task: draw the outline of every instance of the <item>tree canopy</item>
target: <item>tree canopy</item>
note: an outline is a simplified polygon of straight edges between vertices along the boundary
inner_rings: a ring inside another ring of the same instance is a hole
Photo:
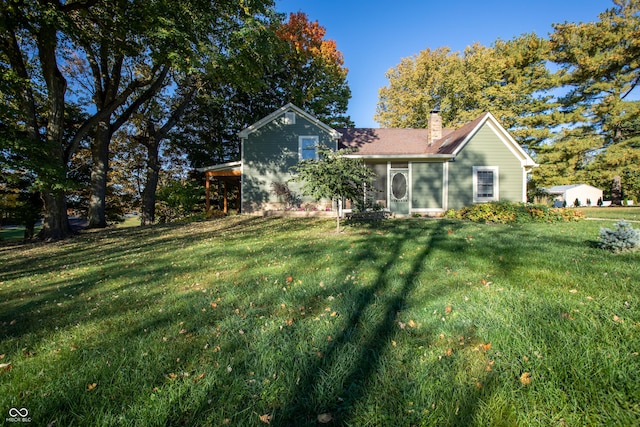
[[[349,157],[353,150],[343,149],[334,151],[326,147],[318,147],[318,159],[309,159],[301,161],[295,166],[291,168],[294,175],[293,180],[300,183],[303,195],[311,196],[317,200],[329,198],[343,204],[347,199],[355,202],[364,198],[367,189],[371,189],[375,175],[372,170],[368,168],[360,158]],[[339,232],[340,216],[339,209],[336,210],[337,230]]]

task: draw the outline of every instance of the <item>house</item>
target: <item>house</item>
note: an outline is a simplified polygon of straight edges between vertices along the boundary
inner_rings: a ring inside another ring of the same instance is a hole
[[[566,201],[566,206],[575,206],[575,201],[578,200],[578,206],[596,206],[599,199],[603,199],[603,190],[587,184],[572,184],[570,185],[560,185],[544,189],[544,192],[555,198],[554,207],[563,207]]]
[[[358,150],[351,155],[360,158],[376,173],[375,200],[391,212],[398,214],[441,214],[451,208],[457,209],[475,203],[501,200],[519,202],[526,201],[527,175],[536,164],[532,159],[490,113],[485,113],[458,129],[444,129],[438,111],[430,113],[428,129],[334,129],[293,104],[288,104],[238,133],[241,140],[241,161],[199,169],[210,179],[236,179],[240,188],[242,213],[254,213],[284,209],[284,202],[273,192],[273,183],[287,183],[293,192],[299,191],[299,186],[290,182],[290,167],[305,159],[317,158],[316,146],[323,145],[332,149],[351,148]],[[323,201],[313,207],[319,210],[332,209],[331,201]]]

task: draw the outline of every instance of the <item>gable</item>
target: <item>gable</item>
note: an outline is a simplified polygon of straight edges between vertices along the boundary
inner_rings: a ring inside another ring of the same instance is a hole
[[[538,166],[534,161],[513,138],[509,133],[495,118],[491,113],[485,113],[479,117],[466,125],[460,129],[466,128],[464,134],[461,134],[455,144],[455,149],[451,150],[454,156],[458,156],[478,133],[482,128],[486,133],[489,129],[495,136],[495,142],[499,141],[504,147],[509,150],[514,157],[518,159],[522,167],[531,167]],[[496,146],[483,148],[488,152],[495,151]],[[446,142],[443,146],[447,146]]]
[[[276,123],[283,126],[295,125],[298,116],[313,124],[323,130],[334,138],[339,138],[339,133],[329,126],[325,124],[312,115],[303,110],[291,103],[289,103],[246,128],[239,133],[240,138],[245,139],[251,134],[259,130],[263,127],[269,124]]]

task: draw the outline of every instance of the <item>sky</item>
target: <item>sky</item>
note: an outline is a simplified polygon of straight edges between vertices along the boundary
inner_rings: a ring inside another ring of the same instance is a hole
[[[378,90],[388,84],[385,74],[391,68],[396,66],[402,58],[412,56],[427,48],[434,49],[448,45],[455,53],[476,42],[489,47],[498,39],[509,40],[519,35],[532,32],[545,37],[553,31],[552,24],[568,22],[590,22],[599,20],[597,15],[614,6],[611,0],[398,0],[276,0],[276,10],[285,13],[303,11],[311,21],[316,21],[327,30],[325,38],[335,40],[338,48],[344,55],[345,66],[349,69],[348,80],[352,95],[347,113],[355,123],[356,127],[380,127],[374,119],[378,97]]]

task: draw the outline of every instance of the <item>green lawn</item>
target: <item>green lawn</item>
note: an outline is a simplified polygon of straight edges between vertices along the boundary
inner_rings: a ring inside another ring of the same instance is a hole
[[[335,425],[371,426],[450,425],[509,426],[640,425],[640,253],[613,255],[595,247],[600,226],[611,227],[614,221],[558,224],[482,225],[458,221],[413,219],[389,220],[378,227],[350,227],[336,236],[333,220],[235,216],[217,221],[90,232],[61,243],[0,247],[0,408],[5,418],[10,408],[27,408],[33,425],[80,426],[134,425],[139,426],[194,425],[274,426]]]
[[[612,207],[602,208],[598,207],[582,208],[577,208],[584,212],[587,217],[592,218],[617,219],[625,219],[629,220],[640,221],[640,206],[632,206],[628,207]]]

